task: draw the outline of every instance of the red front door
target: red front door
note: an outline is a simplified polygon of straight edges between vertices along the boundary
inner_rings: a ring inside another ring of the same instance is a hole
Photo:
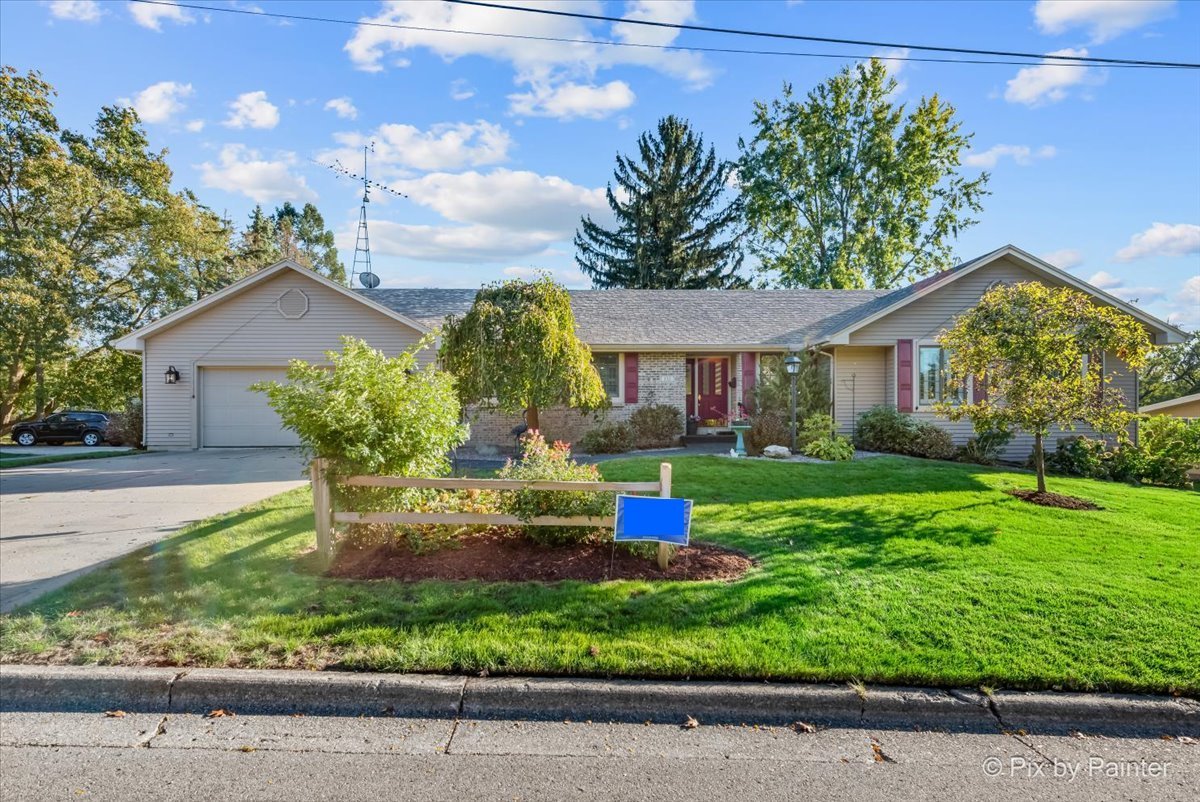
[[[729,411],[729,359],[724,357],[704,357],[695,359],[696,371],[697,413],[702,425],[713,425],[710,421],[718,418],[721,422],[715,425],[725,426],[727,422]]]

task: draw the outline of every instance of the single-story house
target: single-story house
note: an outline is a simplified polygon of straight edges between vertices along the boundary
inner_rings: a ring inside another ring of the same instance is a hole
[[[1176,398],[1142,406],[1139,411],[1151,415],[1168,415],[1188,419],[1200,419],[1200,392]]]
[[[592,349],[599,373],[613,400],[610,419],[626,419],[640,404],[671,404],[702,421],[717,422],[736,416],[738,401],[751,405],[763,357],[807,349],[830,361],[831,409],[840,431],[850,435],[860,413],[883,403],[946,427],[960,443],[972,435],[970,422],[951,423],[934,415],[932,405],[945,391],[937,335],[996,282],[1038,281],[1078,289],[1137,318],[1157,345],[1183,341],[1185,332],[1011,245],[896,290],[579,290],[571,293],[578,334]],[[447,316],[464,313],[474,300],[474,289],[393,289],[351,290],[287,260],[273,265],[119,339],[116,347],[143,355],[145,443],[150,449],[294,445],[296,435],[284,429],[262,395],[247,389],[255,381],[281,378],[289,359],[323,362],[325,351],[338,349],[341,334],[359,337],[387,353],[398,353],[437,329]],[[509,446],[519,417],[484,412],[472,424],[473,444]],[[548,437],[575,440],[595,419],[567,410],[544,410],[541,426]],[[1104,356],[1117,386],[1136,409],[1137,377],[1110,354]],[[1017,436],[1009,446],[1010,459],[1030,453],[1032,436]],[[436,358],[431,348],[422,358]]]

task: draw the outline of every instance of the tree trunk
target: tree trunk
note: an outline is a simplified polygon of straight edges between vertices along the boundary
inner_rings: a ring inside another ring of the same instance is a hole
[[[1046,493],[1045,474],[1045,456],[1043,448],[1043,436],[1041,432],[1035,433],[1035,465],[1037,480],[1037,489],[1039,493]]]
[[[526,411],[526,423],[528,432],[540,431],[539,411],[536,405],[530,404]]]

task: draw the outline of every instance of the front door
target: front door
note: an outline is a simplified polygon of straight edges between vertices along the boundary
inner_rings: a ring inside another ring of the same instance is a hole
[[[725,357],[703,357],[695,359],[696,371],[697,414],[701,421],[701,425],[710,426],[714,425],[723,426],[727,424],[729,409],[729,360]],[[712,420],[718,420],[721,422],[713,425]]]

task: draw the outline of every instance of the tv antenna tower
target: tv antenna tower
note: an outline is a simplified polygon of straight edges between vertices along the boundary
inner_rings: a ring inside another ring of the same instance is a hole
[[[340,175],[362,183],[363,189],[350,282],[352,287],[356,277],[361,286],[368,289],[379,287],[380,279],[372,270],[367,217],[367,206],[371,189],[378,189],[399,197],[408,198],[406,194],[396,190],[368,177],[368,154],[374,152],[374,141],[363,147],[363,166],[361,175],[355,173],[344,166],[339,159],[333,165],[324,165]]]

